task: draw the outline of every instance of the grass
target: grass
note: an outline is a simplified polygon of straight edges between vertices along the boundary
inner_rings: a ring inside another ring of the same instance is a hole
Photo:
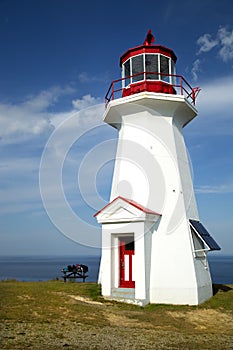
[[[48,350],[69,348],[68,349],[185,349],[209,349],[222,350],[233,349],[233,285],[214,285],[214,296],[208,301],[198,306],[152,305],[148,305],[144,308],[128,304],[106,301],[101,297],[100,286],[94,283],[64,283],[60,281],[35,282],[1,281],[0,286],[0,349],[44,349]]]

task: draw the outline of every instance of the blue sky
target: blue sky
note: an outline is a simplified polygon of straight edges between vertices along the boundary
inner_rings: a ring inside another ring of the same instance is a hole
[[[111,81],[120,77],[119,57],[129,48],[143,43],[148,29],[152,29],[155,38],[155,42],[173,49],[177,56],[177,73],[182,75],[194,86],[200,86],[202,90],[198,97],[197,107],[199,112],[198,117],[184,129],[184,134],[192,164],[194,186],[201,220],[220,245],[224,254],[233,254],[233,163],[232,159],[233,131],[233,2],[229,0],[215,2],[211,0],[183,1],[120,1],[36,0],[0,0],[0,157],[1,161],[0,172],[0,255],[32,255],[99,254],[100,230],[92,215],[108,202],[117,134],[113,129],[102,123],[104,97]]]

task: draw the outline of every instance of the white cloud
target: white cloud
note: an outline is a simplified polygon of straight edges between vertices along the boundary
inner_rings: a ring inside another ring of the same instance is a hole
[[[9,180],[9,176],[13,176],[17,171],[17,176],[22,176],[26,177],[26,175],[31,173],[34,171],[38,170],[39,161],[40,160],[32,157],[17,158],[13,155],[8,155],[5,160],[2,160],[0,168],[0,173],[2,177],[6,175]]]
[[[212,80],[205,84],[201,85],[201,92],[198,98],[198,105],[202,111],[206,114],[211,112],[210,117],[213,118],[213,115],[221,116],[221,121],[223,121],[225,116],[230,114],[232,117],[233,109],[233,76],[228,76]]]
[[[219,51],[219,55],[225,63],[226,62],[232,60],[233,60],[233,29],[232,31],[228,31],[226,28],[222,27],[221,27],[218,32],[218,36],[220,44],[221,47]]]
[[[17,142],[18,139],[23,140],[25,139],[26,135],[37,135],[43,132],[48,129],[52,129],[48,117],[45,113],[32,111],[24,105],[0,104],[0,137],[3,143],[9,143],[13,142],[13,138]]]
[[[198,77],[198,72],[199,74],[201,61],[202,60],[198,59],[193,63],[193,66],[191,70],[192,76],[194,81],[197,81]]]
[[[91,106],[99,103],[102,102],[99,98],[92,97],[90,94],[86,94],[88,95],[85,95],[80,99],[73,100],[72,103],[73,107],[78,110],[84,109]]]
[[[109,81],[108,73],[102,74],[100,76],[88,74],[87,72],[81,72],[78,76],[79,81],[82,83],[98,82],[102,82]]]
[[[39,94],[35,96],[29,96],[23,104],[22,102],[22,107],[29,111],[36,112],[42,112],[46,110],[50,107],[56,104],[61,96],[73,94],[75,90],[69,86],[64,88],[58,87],[60,86],[54,86],[56,87],[51,87],[50,89],[42,91]]]
[[[4,215],[4,213],[21,212],[25,211],[26,209],[32,211],[36,208],[41,207],[41,202],[39,196],[38,180],[39,158],[38,156],[32,157],[28,156],[24,157],[16,157],[16,155],[9,152],[4,158],[1,163],[0,172],[1,182],[0,197],[1,215]]]
[[[197,44],[199,47],[198,54],[200,54],[208,52],[215,48],[218,50],[218,56],[225,62],[227,62],[233,59],[233,30],[229,30],[225,27],[220,27],[217,32],[215,36],[215,37],[207,33],[203,35],[197,40]]]
[[[204,185],[198,186],[195,188],[195,192],[198,194],[222,194],[233,193],[233,186],[232,184],[228,185],[229,184],[226,184],[222,185]]]
[[[41,153],[41,149],[46,147],[46,143],[50,136],[57,132],[59,136],[53,144],[51,163],[47,164],[49,180],[51,186],[48,190],[53,192],[56,201],[56,192],[54,188],[54,176],[57,176],[53,170],[53,166],[55,159],[60,158],[70,160],[70,154],[66,154],[66,148],[71,138],[75,140],[82,135],[82,131],[90,130],[93,124],[101,124],[104,110],[104,104],[99,104],[97,109],[96,104],[100,99],[87,95],[74,101],[70,101],[71,109],[67,112],[51,112],[52,108],[59,102],[62,96],[73,93],[73,89],[55,87],[41,92],[37,95],[28,97],[22,102],[17,104],[9,103],[0,103],[0,141],[2,146],[1,151],[2,160],[0,167],[0,174],[2,186],[0,196],[0,204],[4,209],[2,213],[20,212],[37,210],[42,208],[42,204],[39,192],[39,172]],[[73,162],[73,165],[77,171],[77,163]],[[88,108],[93,105],[94,103],[96,107]],[[81,108],[87,108],[81,111]],[[85,148],[85,144],[81,145]],[[80,158],[80,154],[76,155]]]
[[[223,26],[220,27],[215,35],[212,35],[208,33],[203,34],[202,36],[198,38],[197,42],[198,48],[197,55],[201,56],[202,55],[207,53],[214,49],[217,54],[217,57],[225,63],[229,62],[233,60],[233,30],[230,30]],[[198,74],[201,70],[201,65],[202,61],[198,57],[194,62],[191,69],[192,76],[194,81],[197,81],[198,77]]]
[[[48,112],[48,108],[54,105],[60,97],[71,93],[74,91],[70,88],[51,87],[53,88],[40,92],[39,95],[27,97],[24,102],[18,104],[4,103],[0,103],[0,137],[2,143],[19,143],[46,132],[51,132],[53,128],[50,120],[52,115]]]
[[[196,106],[198,110],[198,115],[187,128],[185,132],[191,134],[206,135],[229,136],[233,135],[233,76],[227,76],[209,81],[206,83],[200,84],[201,88],[200,94],[198,96]]]
[[[200,37],[197,41],[197,43],[200,47],[198,53],[199,54],[203,52],[208,52],[214,48],[214,47],[218,45],[218,43],[219,43],[217,39],[212,39],[211,35],[209,34],[204,34],[204,35]]]
[[[38,94],[39,95],[27,97],[23,102],[18,104],[8,103],[0,103],[0,139],[2,144],[20,143],[41,135],[50,133],[62,122],[78,110],[83,109],[101,102],[99,98],[92,97],[91,95],[86,95],[79,99],[72,101],[71,111],[58,113],[50,111],[51,107],[54,107],[61,97],[74,92],[73,88],[68,88],[53,87]]]

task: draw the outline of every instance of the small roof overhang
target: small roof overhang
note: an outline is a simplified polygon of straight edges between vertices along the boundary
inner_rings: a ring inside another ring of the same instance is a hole
[[[151,221],[156,222],[161,216],[161,214],[149,209],[130,199],[119,196],[112,201],[94,215],[99,223],[115,223],[128,222]]]

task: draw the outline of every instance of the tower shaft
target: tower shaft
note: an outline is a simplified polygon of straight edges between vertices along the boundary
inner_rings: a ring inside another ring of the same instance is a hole
[[[212,283],[206,254],[207,250],[219,250],[220,248],[200,222],[194,192],[189,160],[182,131],[185,126],[196,116],[195,99],[200,89],[191,87],[183,77],[176,75],[175,63],[177,58],[172,50],[160,45],[152,45],[154,39],[150,30],[144,44],[128,50],[121,56],[122,78],[112,82],[106,96],[107,107],[104,116],[104,122],[118,129],[119,135],[109,204],[96,214],[97,221],[102,224],[102,254],[99,278],[102,288],[102,295],[108,298],[144,305],[148,303],[164,303],[197,305],[212,297]],[[123,83],[121,89],[116,86],[119,82]],[[117,93],[121,96],[116,98]]]

